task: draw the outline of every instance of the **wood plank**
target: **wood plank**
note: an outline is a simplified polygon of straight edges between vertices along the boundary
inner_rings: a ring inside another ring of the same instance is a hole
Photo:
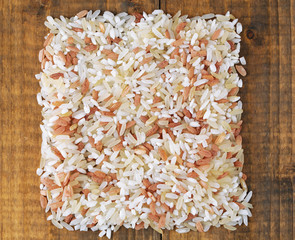
[[[279,168],[278,177],[280,180],[280,207],[279,224],[280,239],[294,239],[293,231],[294,227],[293,216],[294,204],[294,195],[295,163],[291,151],[295,149],[292,145],[292,138],[293,132],[291,131],[293,123],[292,120],[292,103],[294,96],[292,99],[292,69],[295,69],[292,63],[292,35],[295,36],[292,32],[294,25],[294,7],[292,10],[291,5],[292,1],[284,0],[280,0],[278,3],[278,17],[279,47],[279,117],[279,139],[280,143],[279,156]],[[291,27],[287,27],[290,23]]]
[[[294,101],[294,83],[292,86],[292,79],[295,69],[293,65],[294,59],[294,42],[295,36],[292,30],[294,26],[294,1],[241,1],[237,0],[221,1],[199,1],[177,0],[173,1],[163,0],[160,6],[166,11],[173,14],[179,10],[191,16],[200,15],[211,12],[224,14],[227,10],[231,10],[234,15],[239,18],[243,25],[241,56],[246,57],[248,75],[245,79],[243,88],[241,92],[241,97],[244,104],[243,125],[243,146],[245,150],[245,171],[249,177],[247,182],[249,187],[255,193],[252,202],[254,206],[253,216],[250,220],[249,227],[239,227],[237,231],[231,232],[219,229],[211,229],[208,234],[189,233],[183,236],[173,232],[166,233],[163,238],[172,240],[177,239],[294,239],[292,228],[294,229],[294,161],[293,157],[294,149],[293,143],[294,137],[294,128],[292,108]]]
[[[293,199],[293,204],[292,208],[293,214],[293,219],[291,219],[291,224],[292,222],[293,228],[291,225],[291,230],[294,235],[294,230],[295,216],[294,212],[295,192],[294,185],[295,179],[295,173],[294,175],[295,169],[294,164],[294,160],[293,158],[292,163],[292,164],[290,168],[291,174],[292,189],[293,195],[289,196]],[[292,67],[295,62],[295,36],[294,32],[291,31],[290,37],[291,43],[291,65]],[[295,2],[291,0],[290,7],[290,20],[291,26],[295,26],[295,10],[294,12],[295,6]],[[292,125],[292,133],[294,133],[295,131],[295,111],[293,111],[295,104],[295,100],[292,96],[292,102],[291,106],[292,112],[292,119],[291,117]],[[295,95],[295,84],[291,84],[292,93],[293,97]],[[295,75],[295,69],[293,66],[292,69],[291,80]],[[294,156],[295,152],[295,147],[293,143],[292,145],[292,156]],[[292,134],[292,138],[290,142],[295,143],[295,134]]]

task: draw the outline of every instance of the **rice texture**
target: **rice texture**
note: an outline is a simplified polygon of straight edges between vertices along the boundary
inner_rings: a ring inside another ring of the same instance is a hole
[[[236,230],[236,225],[247,224],[252,206],[249,201],[253,193],[248,191],[245,181],[247,177],[242,171],[244,160],[240,131],[242,127],[242,103],[238,94],[243,83],[239,76],[246,76],[245,57],[239,57],[242,26],[229,12],[224,15],[207,14],[201,17],[189,18],[178,13],[173,17],[159,9],[150,14],[129,14],[83,10],[70,19],[63,17],[57,18],[47,17],[45,24],[50,31],[39,54],[42,72],[36,75],[42,89],[36,98],[42,107],[43,121],[41,127],[42,133],[41,162],[37,172],[41,179],[40,190],[41,207],[50,213],[48,220],[58,228],[86,231],[90,229],[108,237],[122,225],[127,228],[141,229],[151,227],[162,234],[162,229],[175,230],[180,233],[191,231],[206,232],[212,226]]]

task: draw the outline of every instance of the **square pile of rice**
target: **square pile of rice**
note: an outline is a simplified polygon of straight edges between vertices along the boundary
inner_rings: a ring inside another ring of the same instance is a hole
[[[36,75],[42,90],[37,96],[38,102],[43,108],[41,164],[37,171],[41,179],[41,206],[51,214],[47,217],[56,227],[71,230],[100,230],[100,236],[107,235],[123,226],[127,228],[143,229],[150,226],[159,232],[168,229],[183,233],[191,230],[205,232],[212,226],[223,226],[230,230],[236,230],[235,225],[247,224],[252,206],[249,201],[253,193],[248,191],[245,181],[247,176],[242,172],[244,158],[240,133],[242,125],[242,103],[237,95],[242,82],[238,75],[246,76],[245,59],[239,57],[242,26],[229,12],[224,15],[207,14],[201,17],[189,18],[178,13],[173,17],[159,9],[150,14],[133,14],[121,13],[116,15],[107,11],[101,15],[99,10],[94,12],[85,10],[70,19],[61,16],[59,20],[48,17],[45,25],[50,29],[39,55],[42,72]]]

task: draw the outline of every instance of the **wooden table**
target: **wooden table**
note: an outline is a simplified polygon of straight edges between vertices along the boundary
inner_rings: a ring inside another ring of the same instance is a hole
[[[295,114],[293,110],[295,106],[295,85],[292,81],[295,71],[295,2],[290,0],[225,0],[106,0],[58,0],[54,1],[44,0],[0,0],[0,33],[0,72],[1,76],[0,95],[1,110],[0,115],[1,126],[0,191],[0,239],[7,240],[26,239],[47,239],[76,240],[97,239],[98,233],[88,232],[70,232],[58,229],[48,222],[39,202],[39,177],[34,173],[39,165],[41,136],[39,126],[41,119],[40,108],[36,101],[36,94],[40,89],[33,75],[41,70],[37,58],[38,51],[42,46],[43,38],[47,31],[43,24],[47,15],[60,16],[72,16],[83,9],[98,9],[116,12],[127,11],[144,11],[149,12],[159,7],[172,15],[180,9],[182,13],[192,16],[211,12],[224,14],[228,9],[242,22],[244,29],[242,36],[242,53],[246,58],[248,75],[245,79],[241,95],[244,105],[244,125],[243,134],[246,164],[245,171],[248,176],[248,184],[254,195],[252,202],[254,206],[253,214],[248,227],[243,226],[233,233],[223,229],[212,229],[206,234],[195,233],[181,234],[167,230],[162,236],[151,229],[136,231],[122,228],[112,236],[114,240],[152,239],[157,240],[182,240],[203,239],[230,240],[237,239],[262,240],[275,239],[290,240],[294,239],[294,172]]]

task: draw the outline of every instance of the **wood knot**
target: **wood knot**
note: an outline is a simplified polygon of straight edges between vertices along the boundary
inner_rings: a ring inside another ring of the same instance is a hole
[[[249,39],[253,39],[255,37],[255,33],[250,29],[248,29],[246,33],[247,38]]]

